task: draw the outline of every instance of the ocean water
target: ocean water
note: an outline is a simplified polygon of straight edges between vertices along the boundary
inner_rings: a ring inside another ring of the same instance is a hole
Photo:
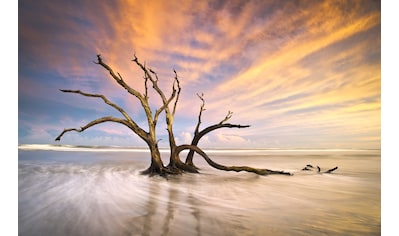
[[[381,235],[381,150],[207,150],[208,155],[218,163],[226,165],[243,165],[293,172],[292,176],[279,175],[259,176],[252,173],[240,172],[227,172],[214,169],[206,164],[199,156],[195,156],[194,163],[201,168],[201,174],[185,174],[168,178],[143,176],[139,173],[150,165],[149,152],[145,149],[92,147],[46,146],[23,145],[19,147],[18,178],[18,231],[20,235],[216,235]],[[321,167],[322,171],[338,166],[337,170],[329,174],[315,171],[300,171],[308,164]],[[162,151],[163,158],[167,164],[168,152]]]

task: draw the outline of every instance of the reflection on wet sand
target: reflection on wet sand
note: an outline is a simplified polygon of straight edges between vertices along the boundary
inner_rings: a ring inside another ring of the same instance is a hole
[[[149,179],[148,192],[147,194],[148,198],[147,202],[144,204],[145,214],[139,217],[131,218],[128,223],[130,226],[126,233],[133,233],[139,235],[160,235],[164,236],[169,235],[202,235],[201,230],[201,213],[197,200],[192,193],[183,192],[178,188],[179,184],[184,184],[177,178],[172,181],[174,182],[162,183],[158,182],[163,180],[155,180]]]
[[[190,174],[172,177],[168,180],[158,177],[149,177],[138,174],[147,166],[141,157],[115,155],[108,159],[93,152],[85,153],[71,161],[68,158],[69,153],[24,152],[20,154],[18,184],[18,219],[19,235],[75,235],[79,236],[128,235],[271,235],[379,235],[381,231],[380,208],[380,183],[379,154],[366,156],[343,155],[310,157],[306,155],[273,157],[263,156],[245,157],[246,163],[260,163],[275,169],[300,169],[307,162],[317,163],[324,166],[339,165],[340,169],[335,174],[319,174],[299,173],[292,176],[259,176],[249,173],[230,173],[213,170],[204,165],[200,175]],[[222,163],[242,163],[242,158],[218,156]]]

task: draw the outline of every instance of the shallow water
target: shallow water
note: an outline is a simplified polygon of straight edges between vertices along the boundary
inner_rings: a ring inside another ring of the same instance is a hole
[[[207,153],[217,162],[227,165],[245,165],[293,172],[293,176],[274,175],[260,176],[250,173],[227,172],[216,170],[209,166],[196,155],[194,163],[201,168],[201,174],[189,174],[171,177],[168,181],[160,177],[149,178],[138,173],[149,166],[149,153],[142,150],[94,150],[76,149],[72,152],[65,149],[55,150],[30,150],[19,148],[18,208],[19,218],[18,223],[19,235],[381,235],[381,195],[380,150],[249,150],[223,151],[211,150]],[[338,170],[330,174],[322,174],[311,171],[300,171],[307,164],[318,165],[324,170],[339,166]],[[163,152],[163,158],[167,161],[167,153]]]

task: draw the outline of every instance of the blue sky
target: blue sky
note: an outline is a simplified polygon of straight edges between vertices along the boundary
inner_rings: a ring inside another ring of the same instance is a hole
[[[381,148],[381,7],[378,1],[150,1],[143,2],[127,1],[114,1],[112,5],[105,1],[33,1],[21,0],[18,9],[18,144],[58,144],[54,140],[64,128],[80,127],[94,119],[109,115],[120,116],[115,111],[98,99],[62,93],[58,89],[79,89],[86,92],[103,94],[129,112],[139,124],[146,128],[145,117],[137,100],[116,84],[101,67],[93,63],[98,53],[133,86],[143,92],[143,74],[131,61],[134,54],[160,75],[160,84],[167,94],[170,92],[175,68],[182,83],[182,92],[175,119],[174,129],[178,144],[190,142],[201,103],[195,94],[203,92],[206,103],[202,127],[220,122],[229,110],[234,112],[231,123],[252,125],[246,129],[224,129],[210,134],[201,141],[200,146],[211,147],[317,148]],[[96,126],[82,133],[67,133],[59,144],[144,146],[144,142],[124,126],[110,123]],[[165,124],[159,123],[159,137],[163,146],[167,146]],[[154,94],[153,108],[160,103]]]

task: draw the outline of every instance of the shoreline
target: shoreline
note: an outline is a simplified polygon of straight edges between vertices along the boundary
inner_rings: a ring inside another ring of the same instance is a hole
[[[18,150],[43,150],[66,151],[129,151],[136,152],[138,151],[149,152],[148,147],[142,146],[143,147],[135,146],[100,146],[78,145],[70,145],[48,144],[18,144]],[[381,153],[381,149],[367,149],[353,148],[349,149],[341,148],[256,148],[250,147],[246,148],[242,148],[210,147],[212,148],[206,147],[202,149],[207,152],[246,152],[251,151],[256,152],[261,151],[284,152],[329,152],[327,151],[336,152],[345,152],[380,151]],[[160,147],[160,152],[169,152],[169,147]]]

